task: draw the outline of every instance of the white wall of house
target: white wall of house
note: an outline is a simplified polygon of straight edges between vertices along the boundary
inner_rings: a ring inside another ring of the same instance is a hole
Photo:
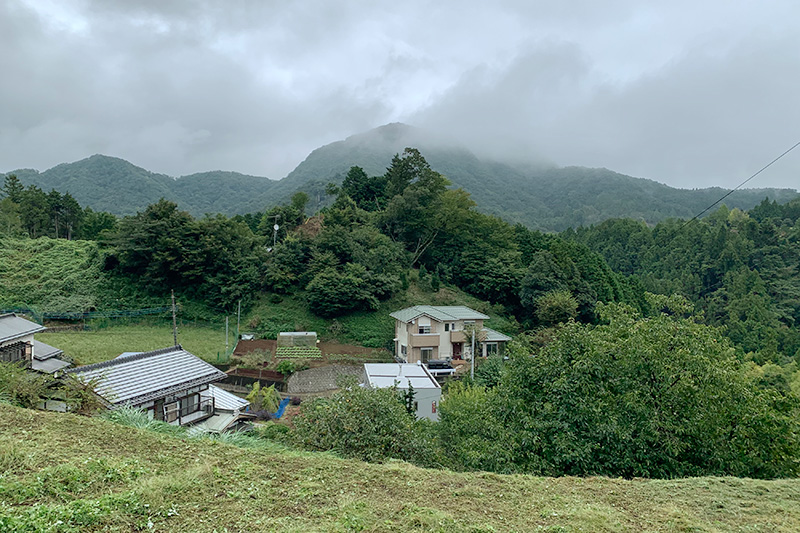
[[[414,401],[416,405],[416,415],[418,419],[422,418],[426,418],[434,421],[438,421],[438,412],[441,399],[441,389],[414,389]]]

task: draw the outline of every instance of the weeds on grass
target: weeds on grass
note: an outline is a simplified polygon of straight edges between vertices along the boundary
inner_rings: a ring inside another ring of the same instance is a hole
[[[127,426],[156,432],[177,437],[186,437],[187,433],[185,428],[181,426],[174,426],[165,422],[151,419],[146,411],[133,407],[125,406],[120,408],[104,412],[101,417],[112,422]]]
[[[81,499],[58,505],[37,505],[24,509],[15,508],[0,500],[0,530],[18,533],[38,533],[42,532],[67,533],[78,533],[83,531],[104,529],[113,525],[134,524],[137,530],[153,529],[155,515],[148,505],[141,502],[140,497],[132,491],[124,494],[113,494],[94,499]]]

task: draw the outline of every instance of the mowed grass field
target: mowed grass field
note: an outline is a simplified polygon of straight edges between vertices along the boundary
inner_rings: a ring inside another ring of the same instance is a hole
[[[704,478],[673,480],[630,480],[599,478],[551,478],[426,470],[400,462],[377,465],[342,459],[326,454],[291,451],[277,444],[253,450],[216,442],[180,439],[77,415],[31,411],[0,404],[0,531],[82,532],[87,531],[232,532],[398,531],[443,532],[615,531],[800,532],[800,480],[765,481],[733,478]]]
[[[109,360],[124,352],[143,352],[173,346],[174,342],[171,323],[165,322],[161,324],[114,325],[100,329],[84,331],[69,331],[37,334],[36,339],[61,349],[68,356],[74,359],[75,365],[85,365]],[[217,353],[223,354],[225,350],[225,330],[224,323],[219,327],[186,324],[178,326],[178,342],[188,351],[212,363],[217,361]],[[235,331],[232,327],[229,334],[231,348],[236,342]]]

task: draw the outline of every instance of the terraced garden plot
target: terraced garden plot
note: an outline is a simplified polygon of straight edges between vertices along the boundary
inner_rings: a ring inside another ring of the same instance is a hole
[[[289,347],[276,347],[276,358],[287,358],[296,359],[301,358],[318,359],[322,359],[322,354],[319,348],[315,347],[287,346]]]

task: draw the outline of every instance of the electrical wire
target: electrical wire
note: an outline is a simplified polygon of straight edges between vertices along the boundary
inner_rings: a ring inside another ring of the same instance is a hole
[[[748,178],[736,187],[727,192],[726,194],[689,220],[684,223],[679,229],[679,231],[687,225],[697,219],[712,208],[753,179],[779,160],[788,154],[800,145],[800,140],[790,148],[781,154]]]

